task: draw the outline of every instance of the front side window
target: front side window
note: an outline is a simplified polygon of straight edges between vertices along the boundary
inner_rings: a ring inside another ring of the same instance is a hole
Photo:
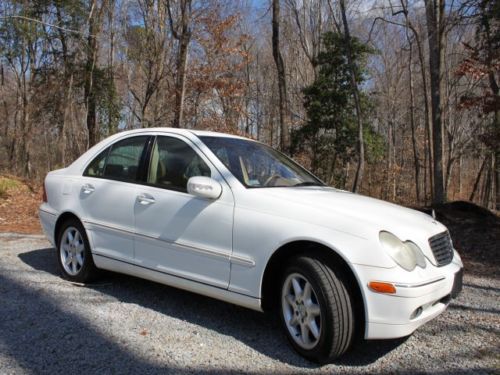
[[[187,182],[190,177],[199,176],[204,176],[211,177],[210,169],[200,156],[188,145],[183,141],[176,138],[164,136],[158,136],[152,151],[147,183],[155,186],[184,192],[187,191]]]
[[[322,182],[292,160],[272,148],[258,142],[242,139],[225,137],[205,136],[200,137],[200,138],[240,182],[247,187],[282,187],[324,185]]]
[[[84,176],[99,177],[130,182],[136,181],[138,177],[139,166],[146,142],[150,136],[139,136],[125,139],[114,144],[99,154],[88,166],[84,172]]]

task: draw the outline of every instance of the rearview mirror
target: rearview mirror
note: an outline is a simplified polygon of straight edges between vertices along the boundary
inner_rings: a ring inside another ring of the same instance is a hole
[[[188,193],[198,197],[209,199],[215,199],[219,198],[222,192],[222,187],[220,183],[213,179],[209,177],[196,176],[189,179],[187,185],[187,189]]]

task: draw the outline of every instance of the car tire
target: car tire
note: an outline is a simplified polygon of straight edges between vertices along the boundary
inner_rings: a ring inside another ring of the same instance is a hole
[[[292,259],[284,271],[281,284],[280,303],[280,314],[282,325],[291,344],[298,353],[311,361],[319,363],[329,363],[343,354],[349,349],[354,337],[354,325],[355,315],[353,309],[353,301],[342,273],[332,268],[318,257],[301,256]]]
[[[80,221],[76,219],[68,219],[62,225],[58,233],[57,240],[57,259],[64,278],[74,282],[85,283],[92,281],[98,276],[98,270],[95,265],[92,257],[90,245],[84,228]]]

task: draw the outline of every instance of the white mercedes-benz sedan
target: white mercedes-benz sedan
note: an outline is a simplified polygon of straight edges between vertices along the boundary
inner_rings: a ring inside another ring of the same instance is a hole
[[[90,282],[101,269],[125,273],[201,294],[260,311],[277,310],[291,345],[306,358],[323,364],[345,353],[357,335],[369,339],[397,338],[409,335],[421,325],[439,315],[462,288],[462,260],[454,249],[447,228],[429,215],[382,201],[328,187],[316,177],[287,157],[264,144],[246,138],[211,132],[157,128],[127,131],[114,135],[94,146],[66,168],[50,172],[45,179],[44,201],[38,212],[45,234],[57,250],[57,258],[64,276],[71,281]]]

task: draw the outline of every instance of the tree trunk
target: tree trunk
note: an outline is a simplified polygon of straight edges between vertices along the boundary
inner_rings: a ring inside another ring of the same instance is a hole
[[[427,26],[429,50],[429,62],[431,86],[432,124],[433,136],[433,158],[434,174],[433,203],[436,204],[444,203],[446,196],[443,173],[443,130],[441,114],[441,80],[443,51],[443,36],[444,6],[445,0],[425,0]]]
[[[280,149],[284,152],[290,152],[290,136],[287,118],[287,100],[286,83],[284,62],[281,54],[280,47],[280,0],[272,0],[272,42],[273,56],[277,70],[279,98],[279,109],[280,131]]]
[[[483,161],[476,177],[473,187],[472,191],[469,197],[469,201],[473,202],[475,197],[476,191],[477,191],[482,174],[488,160],[488,156],[486,156]]]
[[[498,103],[500,101],[499,94],[500,90],[495,73],[495,68],[493,65],[493,60],[496,53],[498,53],[494,43],[493,42],[497,36],[492,33],[488,12],[491,8],[487,9],[489,4],[488,0],[484,0],[480,3],[481,13],[481,25],[486,34],[486,43],[488,52],[486,56],[486,65],[488,68],[488,80],[490,89],[493,96],[494,102]],[[497,107],[493,113],[493,142],[492,175],[492,205],[496,210],[500,210],[500,144],[497,143],[500,142],[500,112]]]
[[[429,107],[428,98],[428,89],[427,78],[424,60],[424,55],[423,50],[420,39],[418,34],[416,34],[416,40],[419,57],[420,66],[422,82],[422,87],[424,94],[423,100],[424,102],[424,116],[425,120],[426,140],[425,151],[426,159],[427,163],[424,163],[425,168],[428,168],[430,189],[429,189],[432,193],[434,184],[433,177],[433,149],[432,134],[431,111]],[[425,194],[425,199],[427,199],[427,194]]]
[[[459,169],[457,175],[458,173],[458,194],[459,200],[462,200],[463,180],[462,177],[462,173],[463,167],[462,169],[463,162],[463,158],[461,154],[459,157]]]
[[[180,18],[174,27],[174,22],[171,9],[171,4],[169,0],[167,0],[167,8],[172,35],[178,42],[178,52],[176,66],[175,99],[174,117],[172,125],[175,128],[184,127],[184,111],[185,89],[188,55],[188,49],[192,34],[190,27],[192,4],[192,0],[182,0],[179,2],[180,10]]]
[[[494,189],[493,193],[494,199],[494,205],[496,210],[500,210],[500,145],[497,144],[493,152],[494,153],[493,164],[493,179]],[[496,142],[500,142],[500,111],[496,110],[494,113],[494,119],[493,130],[494,128]],[[490,86],[493,92],[495,97],[498,98],[499,94],[499,88],[496,82],[494,74],[490,72]]]
[[[389,121],[388,126],[388,132],[387,136],[388,144],[388,153],[386,163],[386,173],[385,184],[383,184],[384,188],[384,200],[389,200],[389,193],[391,185],[391,179],[393,172],[393,150],[394,146],[393,141],[394,140],[393,133],[393,126],[392,121]]]
[[[27,177],[31,177],[31,170],[30,149],[29,145],[30,133],[30,120],[28,92],[28,84],[25,78],[25,74],[23,74],[23,81],[22,104],[22,131],[21,154],[21,159],[23,163],[23,167],[22,171],[23,175]]]
[[[495,209],[500,211],[500,151],[496,150],[494,157],[494,171],[495,191],[494,193],[495,197]]]
[[[179,128],[183,126],[183,122],[185,91],[185,81],[186,71],[188,56],[188,49],[190,38],[191,37],[183,36],[179,42],[179,52],[177,64],[176,89],[175,112],[173,127]]]
[[[92,0],[89,12],[88,25],[87,50],[85,70],[84,93],[86,108],[86,122],[88,133],[88,146],[90,147],[96,144],[99,140],[99,131],[97,119],[97,107],[94,83],[94,72],[97,59],[98,46],[97,42],[98,22],[96,5],[97,7],[97,0]]]
[[[414,96],[413,72],[412,65],[412,44],[410,43],[409,59],[408,64],[409,81],[410,101],[410,121],[412,142],[413,152],[414,157],[415,179],[415,187],[417,204],[420,203],[420,189],[419,185],[420,173],[420,160],[417,142],[415,134],[415,130],[414,109],[415,109]]]
[[[483,189],[481,197],[480,204],[485,207],[490,208],[490,204],[491,188],[491,176],[492,172],[491,168],[487,169],[486,177],[483,184]],[[490,156],[490,164],[492,159]],[[490,166],[491,167],[491,163]]]
[[[347,53],[348,64],[350,69],[350,81],[355,104],[355,108],[358,128],[358,147],[359,157],[356,172],[352,189],[353,192],[358,192],[362,182],[364,170],[364,165],[365,161],[364,150],[363,124],[362,117],[361,106],[358,87],[356,80],[354,63],[351,48],[351,40],[346,13],[345,0],[340,0],[340,5],[344,30],[344,35]]]
[[[429,174],[430,190],[432,196],[433,186],[433,173],[432,128],[431,117],[428,99],[427,79],[424,58],[424,53],[420,35],[408,17],[407,3],[402,0],[399,1],[404,11],[403,13],[405,17],[406,26],[411,30],[415,38],[420,66],[423,93],[425,124],[425,128],[424,159],[424,199],[427,205],[427,170]]]
[[[114,18],[114,9],[115,5],[114,1],[109,1],[108,19],[109,29],[109,43],[108,66],[109,76],[110,84],[109,82],[108,103],[108,127],[107,131],[108,135],[113,135],[116,131],[116,125],[113,118],[111,114],[113,110],[114,90],[115,85],[114,74],[114,47],[115,41]]]

